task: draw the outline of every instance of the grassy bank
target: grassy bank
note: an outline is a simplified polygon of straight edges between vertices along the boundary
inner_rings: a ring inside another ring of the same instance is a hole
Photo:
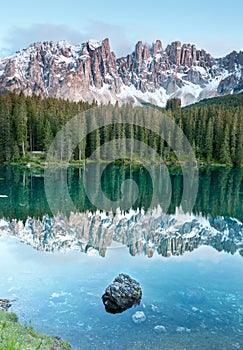
[[[49,336],[36,332],[33,328],[29,326],[25,326],[19,323],[16,314],[0,310],[0,350],[70,350],[71,346],[66,342],[57,337]]]

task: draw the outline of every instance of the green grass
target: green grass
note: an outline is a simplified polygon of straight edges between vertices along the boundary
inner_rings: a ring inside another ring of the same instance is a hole
[[[23,325],[18,322],[18,318],[15,314],[10,312],[0,311],[0,350],[70,350],[71,346],[66,342],[57,337],[49,336],[36,332],[32,327]]]

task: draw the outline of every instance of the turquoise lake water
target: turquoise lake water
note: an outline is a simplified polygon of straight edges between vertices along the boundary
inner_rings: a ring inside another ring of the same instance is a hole
[[[71,237],[63,250],[58,247],[53,254],[48,251],[53,233],[46,237],[45,244],[33,247],[28,230],[16,229],[13,220],[25,223],[28,217],[41,220],[47,213],[52,218],[45,194],[43,173],[10,167],[0,167],[0,240],[0,250],[1,268],[0,281],[1,297],[14,300],[12,310],[17,313],[21,322],[31,325],[41,332],[60,336],[71,343],[73,349],[225,349],[243,349],[243,214],[243,169],[218,169],[208,168],[200,172],[198,193],[194,208],[188,221],[191,225],[189,229],[181,222],[173,221],[181,201],[183,182],[182,175],[177,169],[170,173],[171,198],[165,216],[159,216],[161,232],[166,232],[167,238],[157,242],[160,235],[149,232],[143,233],[144,245],[142,249],[140,237],[134,244],[125,240],[120,228],[112,243],[105,235],[105,254],[101,254],[101,250],[93,231],[89,230],[87,240],[84,232],[79,242],[88,242],[85,249],[70,249],[75,238]],[[101,298],[106,288],[120,272],[127,273],[140,282],[143,292],[142,304],[123,313],[114,315],[106,313]],[[134,205],[134,209],[143,207],[146,216],[146,211],[151,205],[151,193],[153,189],[149,173],[144,170],[112,165],[103,175],[102,182],[103,190],[110,199],[117,200],[121,194],[121,182],[130,176],[137,182],[139,197]],[[79,212],[91,215],[97,209],[85,195],[83,184],[83,169],[68,169],[68,184],[71,198]],[[164,184],[153,199],[153,205],[159,205],[162,212],[167,188]],[[132,320],[132,315],[137,311],[143,311],[146,317],[145,321],[136,325]],[[159,183],[163,183],[163,169],[154,168]],[[137,217],[128,213],[129,226],[136,227]],[[169,234],[175,237],[177,243],[172,247],[174,241],[168,239]],[[146,253],[149,246],[154,247],[153,254]],[[157,326],[164,326],[163,331],[159,331]],[[71,221],[66,220],[65,225],[71,225]],[[60,202],[60,207],[65,209],[65,205]],[[95,183],[95,177],[88,180]]]

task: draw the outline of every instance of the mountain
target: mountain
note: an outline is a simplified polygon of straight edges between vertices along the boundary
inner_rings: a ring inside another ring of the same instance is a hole
[[[158,40],[150,46],[139,41],[136,45],[134,51],[125,57],[119,58],[110,49],[109,38],[102,41],[91,40],[79,45],[72,45],[64,41],[54,42],[40,42],[32,44],[27,48],[19,51],[9,57],[0,60],[0,92],[10,91],[23,92],[27,95],[37,94],[46,97],[52,97],[68,99],[74,101],[84,100],[91,103],[94,99],[101,103],[130,102],[135,104],[148,103],[164,106],[169,98],[181,98],[183,106],[194,103],[203,99],[228,94],[243,92],[243,52],[233,52],[222,58],[214,58],[204,50],[198,50],[195,45],[187,44],[182,44],[178,41],[172,43],[164,49],[160,40]]]

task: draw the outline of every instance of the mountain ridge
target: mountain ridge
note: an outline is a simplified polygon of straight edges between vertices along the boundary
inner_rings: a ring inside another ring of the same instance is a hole
[[[0,60],[0,92],[9,91],[22,92],[26,95],[38,94],[44,97],[54,97],[77,101],[81,100],[89,102],[95,100],[99,103],[131,102],[136,105],[143,103],[150,103],[164,107],[167,100],[174,97],[182,99],[182,106],[197,102],[203,99],[222,95],[243,92],[243,52],[234,51],[222,58],[215,58],[204,50],[198,50],[194,44],[183,44],[178,41],[173,42],[164,49],[161,41],[157,40],[151,45],[138,41],[133,52],[124,57],[117,58],[114,52],[110,48],[109,38],[99,41],[91,40],[78,45],[72,45],[65,41],[54,42],[48,41],[33,43],[28,48],[23,49],[8,57]]]

